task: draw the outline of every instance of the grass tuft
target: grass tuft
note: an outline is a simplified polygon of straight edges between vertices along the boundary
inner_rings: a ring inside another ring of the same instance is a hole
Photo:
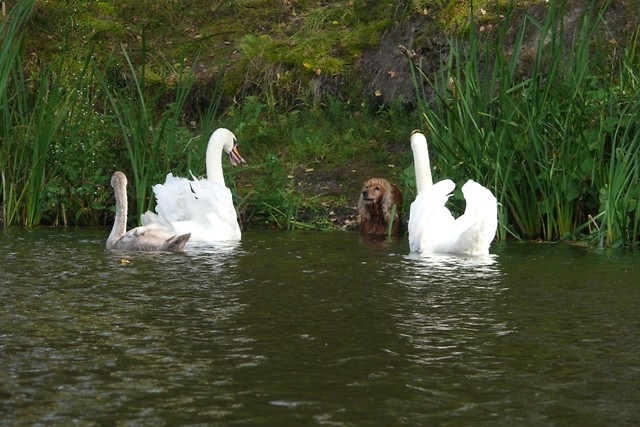
[[[581,25],[570,43],[565,43],[563,3],[551,0],[545,18],[539,21],[528,15],[523,18],[513,46],[508,50],[505,43],[512,5],[503,11],[505,20],[494,39],[479,39],[472,21],[466,44],[452,43],[451,53],[439,72],[429,77],[414,67],[414,80],[423,122],[436,155],[434,164],[441,174],[461,182],[470,177],[494,190],[499,202],[499,237],[537,238],[549,241],[580,237],[595,240],[602,246],[638,245],[639,159],[637,155],[640,135],[638,101],[640,97],[636,64],[637,33],[625,52],[612,52],[601,45],[596,29],[601,23],[605,8],[598,8],[596,1],[589,1],[581,18]],[[539,37],[528,75],[519,71],[524,59],[524,35],[533,31],[538,32]]]

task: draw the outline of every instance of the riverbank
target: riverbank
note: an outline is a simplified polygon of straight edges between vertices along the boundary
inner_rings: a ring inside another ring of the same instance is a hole
[[[638,95],[638,40],[636,3],[621,1],[604,10],[595,2],[519,2],[511,6],[477,1],[473,8],[461,4],[377,2],[367,10],[365,2],[258,2],[158,2],[148,7],[138,2],[66,2],[63,6],[25,0],[3,20],[2,97],[2,217],[5,225],[83,226],[108,224],[112,219],[113,198],[108,183],[113,170],[121,170],[131,177],[131,218],[152,207],[151,185],[163,181],[166,173],[203,175],[206,141],[213,130],[223,125],[235,132],[248,167],[224,171],[246,228],[340,228],[353,226],[355,204],[363,181],[376,175],[389,179],[403,190],[406,214],[414,188],[408,139],[412,129],[420,128],[429,135],[435,178],[449,177],[460,183],[472,177],[496,192],[500,202],[500,239],[511,237],[553,240],[585,236],[606,245],[636,243],[638,232],[637,188],[630,184],[640,168],[634,155],[638,131],[633,127]],[[453,197],[456,208],[463,208],[459,197]]]

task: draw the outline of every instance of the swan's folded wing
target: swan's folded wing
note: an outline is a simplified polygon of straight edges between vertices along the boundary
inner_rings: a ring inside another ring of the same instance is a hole
[[[189,238],[189,235],[176,236],[176,235],[155,225],[137,227],[128,231],[124,236],[115,243],[114,249],[138,251],[153,251],[164,250],[179,251],[183,250],[185,245]]]
[[[173,221],[190,220],[192,215],[190,208],[194,201],[194,195],[191,188],[189,180],[185,178],[175,177],[170,172],[167,176],[164,184],[157,184],[152,187],[156,198],[156,210],[160,216],[169,221]]]
[[[469,179],[462,188],[466,203],[465,213],[455,220],[455,233],[459,236],[455,244],[455,251],[472,255],[488,254],[490,244],[494,239],[497,228],[497,200],[490,190]]]
[[[455,188],[455,184],[450,180],[443,180],[425,189],[417,196],[410,209],[410,217],[408,226],[409,230],[409,241],[411,251],[422,252],[429,252],[433,251],[434,246],[438,244],[446,234],[451,225],[454,220],[450,212],[445,205],[452,192]]]
[[[194,180],[192,183],[192,188],[196,201],[192,210],[198,221],[207,229],[211,240],[235,240],[239,239],[241,234],[231,192],[226,186],[207,180]]]
[[[197,180],[192,182],[192,187],[194,195],[197,201],[197,209],[200,215],[212,218],[219,218],[225,221],[231,220],[235,221],[236,217],[236,212],[233,204],[233,200],[231,192],[226,186],[206,180]]]

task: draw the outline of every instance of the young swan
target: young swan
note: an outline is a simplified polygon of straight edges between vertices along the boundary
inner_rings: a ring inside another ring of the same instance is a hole
[[[116,171],[111,180],[111,184],[115,191],[116,207],[116,213],[113,227],[106,243],[106,249],[137,251],[169,251],[176,252],[183,251],[186,244],[191,234],[176,235],[155,226],[140,226],[126,232],[127,212],[128,207],[126,191],[127,179],[123,172]]]
[[[400,213],[403,201],[401,193],[398,188],[385,179],[379,178],[372,178],[365,183],[358,202],[358,210],[360,222],[360,230],[364,234],[386,235],[389,223],[392,219],[391,214],[393,205],[396,204],[396,210],[393,219],[391,234],[395,236],[399,235],[400,223]]]

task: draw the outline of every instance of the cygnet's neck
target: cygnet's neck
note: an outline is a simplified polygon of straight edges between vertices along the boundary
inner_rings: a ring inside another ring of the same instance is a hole
[[[112,184],[115,193],[116,209],[113,227],[107,241],[107,249],[112,248],[115,243],[126,233],[126,227],[128,203],[126,193],[126,178],[114,175],[112,179]]]
[[[422,191],[432,186],[433,184],[427,142],[425,136],[419,133],[417,133],[411,136],[411,147],[413,152],[417,191],[418,195]]]

